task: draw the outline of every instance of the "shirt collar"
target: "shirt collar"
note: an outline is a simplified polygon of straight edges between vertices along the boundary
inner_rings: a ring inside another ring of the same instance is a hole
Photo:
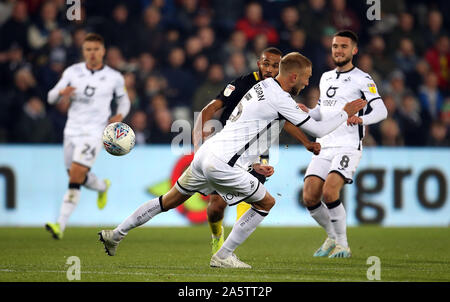
[[[103,63],[101,68],[99,69],[95,69],[97,70],[90,69],[88,68],[86,62],[84,65],[86,69],[87,70],[93,74],[96,72],[102,71],[105,67],[105,64]]]
[[[347,73],[350,72],[356,68],[356,66],[353,66],[352,68],[346,71],[343,71],[341,72],[336,69],[336,73],[339,74]]]

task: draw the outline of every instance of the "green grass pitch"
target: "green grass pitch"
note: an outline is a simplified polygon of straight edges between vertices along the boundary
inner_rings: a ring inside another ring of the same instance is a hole
[[[210,233],[207,225],[200,226],[163,228],[157,227],[142,227],[131,231],[119,247],[116,256],[112,257],[106,255],[96,233],[102,228],[68,227],[63,240],[59,241],[52,239],[49,233],[42,228],[0,228],[0,282],[68,282],[66,275],[69,266],[66,262],[69,256],[77,256],[80,260],[82,282],[127,282],[131,281],[142,282],[288,282],[321,281],[328,282],[367,281],[368,257],[377,256],[381,263],[381,281],[450,282],[450,228],[393,228],[369,226],[348,228],[349,243],[354,256],[348,259],[315,258],[311,256],[325,238],[325,232],[319,228],[294,227],[290,228],[260,227],[235,252],[241,259],[254,267],[248,270],[230,269],[214,269],[209,267],[210,253]],[[227,227],[226,232],[227,236],[231,228]]]

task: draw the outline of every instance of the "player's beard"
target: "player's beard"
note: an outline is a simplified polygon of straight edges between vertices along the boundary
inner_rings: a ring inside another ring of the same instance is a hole
[[[344,66],[350,62],[352,58],[347,58],[343,61],[338,62],[335,58],[333,58],[333,62],[334,62],[336,66],[340,67]]]
[[[262,69],[258,69],[259,73],[260,77],[261,75],[262,80],[273,77],[271,74],[266,74],[264,75],[261,70]]]

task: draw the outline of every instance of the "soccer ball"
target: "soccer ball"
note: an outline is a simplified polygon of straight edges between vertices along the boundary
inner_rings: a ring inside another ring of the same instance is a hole
[[[126,154],[130,152],[133,148],[135,144],[135,134],[131,127],[124,123],[120,122],[110,123],[104,130],[103,135],[103,145],[107,152],[113,155],[117,156],[121,156]]]

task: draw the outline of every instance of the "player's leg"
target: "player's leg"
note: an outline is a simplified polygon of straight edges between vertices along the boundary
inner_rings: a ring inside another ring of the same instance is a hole
[[[313,255],[315,257],[324,257],[328,256],[330,252],[334,249],[336,236],[333,226],[330,219],[329,212],[326,206],[320,201],[322,196],[322,190],[324,182],[321,178],[314,176],[308,176],[305,180],[303,191],[303,199],[304,203],[308,210],[311,216],[327,233],[327,237],[323,244],[317,249]]]
[[[191,194],[187,194],[179,191],[175,185],[165,194],[157,198],[155,198],[147,202],[142,205],[132,214],[120,224],[116,228],[114,231],[115,238],[113,239],[120,240],[128,234],[128,232],[132,229],[144,224],[157,215],[162,212],[164,212],[174,208],[180,205],[193,195]]]
[[[251,266],[239,260],[233,252],[241,244],[246,240],[261,222],[274,204],[275,200],[271,195],[266,192],[266,188],[261,184],[255,176],[236,167],[232,167],[220,160],[214,157],[208,157],[203,164],[203,172],[208,181],[225,201],[229,205],[236,205],[244,200],[252,204],[252,208],[249,210],[235,223],[231,232],[218,252],[211,257],[210,266],[213,267],[250,268]]]
[[[212,256],[210,266],[215,267],[224,267],[249,268],[250,266],[239,260],[233,252],[241,244],[251,235],[256,228],[263,220],[275,203],[275,199],[267,192],[265,187],[260,183],[256,177],[238,168],[232,168],[225,163],[218,161],[216,169],[207,172],[207,177],[217,191],[229,205],[236,205],[244,200],[252,205],[251,209],[244,213],[235,223],[231,232],[218,252]]]
[[[211,195],[210,193],[209,201],[207,209],[208,223],[212,234],[211,247],[211,251],[214,255],[222,245],[224,241],[224,232],[222,224],[224,215],[225,208],[227,207],[227,203],[214,191]]]
[[[324,181],[320,178],[315,176],[310,176],[304,179],[303,194],[303,200],[304,204],[307,208],[311,216],[315,219],[317,223],[325,229],[327,233],[330,238],[334,239],[335,235],[332,227],[329,221],[329,217],[328,213],[324,207],[321,202],[322,194],[322,190]]]
[[[333,225],[336,235],[336,246],[339,249],[348,249],[348,245],[346,231],[346,212],[340,200],[340,192],[345,183],[344,178],[340,174],[332,172],[330,173],[325,182],[323,190],[323,198],[326,205],[328,209],[330,216],[330,220]],[[350,256],[349,251],[344,252],[348,257]],[[331,257],[335,252],[336,248],[330,255]]]
[[[174,186],[168,193],[150,200],[143,204],[113,230],[103,230],[98,233],[100,240],[104,245],[106,253],[110,256],[114,256],[116,252],[118,244],[127,235],[129,231],[144,224],[157,215],[163,212],[167,211],[176,207],[192,196],[181,192]]]
[[[90,172],[88,172],[86,176],[84,183],[83,181],[83,185],[87,188],[98,192],[97,201],[97,206],[100,210],[104,208],[106,205],[108,200],[107,195],[109,189],[111,185],[111,181],[108,179],[99,179],[94,173]]]
[[[234,250],[248,238],[268,214],[270,210],[275,204],[275,200],[265,189],[257,194],[264,192],[264,197],[256,202],[246,199],[252,203],[251,209],[244,213],[240,219],[236,221],[231,232],[220,249],[211,259],[210,266],[213,267],[223,267],[246,268],[251,268],[251,266],[239,260],[234,253]]]
[[[212,254],[215,254],[223,244],[224,237],[222,224],[223,216],[227,203],[216,192],[211,195],[210,201],[208,205],[208,220],[212,233]],[[237,214],[236,217],[237,222],[242,216],[245,213],[251,208],[250,204],[244,201],[239,203],[236,207]],[[254,176],[258,179],[261,184],[264,184],[267,178],[253,170],[249,173]]]
[[[77,205],[79,201],[80,195],[80,189],[81,185],[89,170],[89,167],[73,162],[72,163],[69,172],[69,188],[64,197],[63,201],[63,205],[60,216],[58,220],[62,231],[64,231],[67,222],[71,214]]]
[[[239,220],[241,216],[251,208],[251,205],[245,201],[240,203],[236,206],[236,213],[237,211],[236,220]],[[262,184],[264,184],[266,180],[266,178],[264,175],[260,174],[253,170],[249,173],[251,174],[257,178],[260,182]],[[267,160],[266,163],[267,165]]]
[[[165,194],[157,198],[152,199],[142,205],[133,213],[126,219],[122,223],[118,225],[114,231],[115,238],[113,239],[120,240],[128,234],[128,232],[132,229],[144,224],[157,215],[162,212],[164,212],[174,208],[178,206],[188,199],[192,195],[187,195],[180,192],[174,186]]]
[[[303,190],[303,201],[311,216],[327,233],[327,237],[323,244],[316,250],[313,256],[318,257],[326,257],[334,249],[336,236],[333,226],[331,222],[328,209],[321,201],[324,181],[328,173],[330,166],[330,160],[328,160],[326,152],[320,156],[314,156],[306,171]]]
[[[361,151],[355,150],[337,150],[331,164],[330,172],[326,179],[323,190],[323,198],[329,210],[330,218],[336,233],[336,246],[329,256],[331,258],[342,257],[346,258],[351,256],[351,252],[348,244],[346,228],[346,211],[340,199],[340,191],[345,184],[349,184],[353,182],[353,176],[361,158]]]
[[[99,179],[94,173],[90,172],[88,172],[82,185],[91,190],[93,190],[99,192],[104,192],[107,190],[109,181],[106,179]]]
[[[107,193],[109,188],[111,184],[110,180],[106,179],[101,179],[96,176],[93,172],[89,171],[88,172],[83,180],[82,185],[87,188],[91,190],[98,192],[97,203],[98,208],[102,209],[106,206],[107,200]],[[95,138],[89,138],[80,142],[80,145],[83,146],[81,150],[78,158],[74,159],[76,162],[83,163],[87,163],[90,167],[93,166],[97,156],[101,150],[102,146],[100,141]]]
[[[175,185],[165,194],[157,198],[150,200],[142,205],[113,230],[103,230],[98,233],[108,255],[114,256],[119,242],[127,235],[130,230],[135,228],[144,224],[157,215],[174,208],[180,205],[193,195],[196,192],[204,192],[209,195],[212,191],[209,186],[207,181],[200,175],[192,172],[192,163],[184,172],[177,181]]]
[[[63,201],[61,205],[60,212],[56,223],[52,223],[48,222],[45,226],[55,239],[62,239],[67,222],[78,204],[80,196],[80,186],[83,180],[83,173],[87,173],[88,168],[73,163],[73,158],[76,151],[75,142],[73,138],[69,137],[64,137],[64,141],[63,145],[65,166],[68,171],[69,179],[69,183],[68,188],[63,197]]]
[[[58,218],[56,224],[48,223],[46,225],[46,229],[51,232],[53,237],[56,239],[62,239],[65,228],[70,217],[77,206],[80,198],[80,189],[83,177],[88,172],[89,168],[73,162],[69,171],[69,183],[67,191],[64,195],[63,200]]]

